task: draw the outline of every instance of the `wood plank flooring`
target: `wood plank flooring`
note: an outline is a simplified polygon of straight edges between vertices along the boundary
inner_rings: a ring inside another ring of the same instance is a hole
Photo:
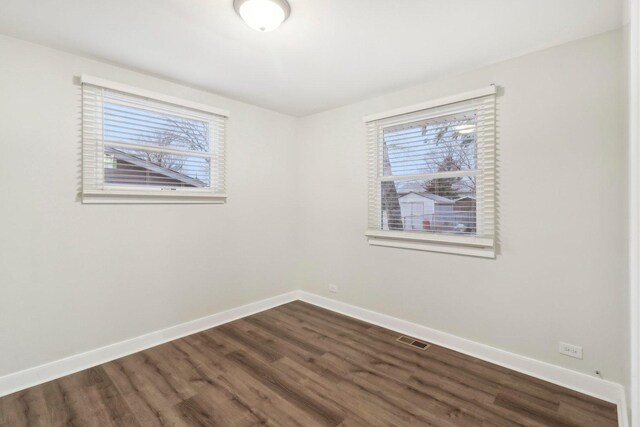
[[[0,426],[251,426],[256,425],[291,426],[617,426],[617,417],[615,405],[434,345],[424,351],[397,342],[398,333],[328,311],[306,303],[297,301],[237,321],[174,341],[53,381],[0,398]]]

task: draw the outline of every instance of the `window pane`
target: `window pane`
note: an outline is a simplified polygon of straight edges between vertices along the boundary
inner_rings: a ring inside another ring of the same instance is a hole
[[[129,93],[100,86],[82,81],[82,198],[89,203],[111,203],[115,201],[126,203],[152,202],[169,203],[217,203],[225,201],[225,139],[227,114],[222,111],[218,113],[209,112],[210,108],[174,98],[166,98],[161,95],[157,99],[143,91],[133,90]]]
[[[431,232],[461,234],[476,234],[476,177],[472,176],[451,178],[437,178],[429,180],[412,180],[382,181],[381,186],[381,230]]]
[[[105,142],[112,142],[129,143],[175,149],[181,149],[204,152],[209,152],[209,124],[204,121],[185,118],[174,115],[108,102],[104,102],[104,136]]]
[[[385,128],[383,135],[384,140],[383,171],[383,176],[417,174],[464,170],[473,170],[477,169],[476,136],[476,112],[465,113],[409,123]]]

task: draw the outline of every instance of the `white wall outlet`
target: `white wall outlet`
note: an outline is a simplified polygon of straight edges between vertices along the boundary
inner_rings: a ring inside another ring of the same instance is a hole
[[[337,293],[338,291],[338,286],[334,284],[329,284],[328,287],[330,293]]]
[[[582,347],[570,344],[560,342],[559,347],[559,352],[562,354],[579,359],[583,359],[583,351]]]

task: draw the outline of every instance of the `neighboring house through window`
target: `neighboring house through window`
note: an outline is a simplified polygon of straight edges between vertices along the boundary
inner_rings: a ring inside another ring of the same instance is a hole
[[[367,234],[370,244],[490,257],[495,257],[495,86],[419,105],[366,117],[369,152],[369,227]]]

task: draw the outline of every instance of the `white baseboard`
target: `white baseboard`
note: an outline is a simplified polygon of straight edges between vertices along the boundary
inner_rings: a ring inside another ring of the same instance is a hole
[[[82,353],[0,377],[0,397],[24,389],[86,369],[189,335],[244,317],[299,299],[299,291],[293,291],[284,294],[241,306],[225,311],[170,327]]]
[[[140,336],[0,377],[0,397],[30,387],[52,380],[192,334],[296,300],[300,300],[445,347],[502,366],[617,404],[620,427],[628,427],[628,417],[624,389],[621,385],[547,363],[505,351],[421,325],[304,291],[293,291],[284,294],[259,301]]]
[[[628,418],[624,387],[620,384],[608,381],[585,374],[509,352],[424,326],[325,297],[304,291],[299,291],[300,300],[352,317],[442,346],[537,378],[616,404],[618,409],[619,426],[628,427]]]

